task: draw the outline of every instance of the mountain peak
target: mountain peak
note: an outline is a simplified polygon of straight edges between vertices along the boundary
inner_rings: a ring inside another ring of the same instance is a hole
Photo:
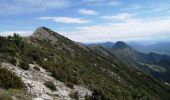
[[[37,27],[37,31],[39,28],[39,30],[44,29],[49,29],[43,26],[38,28]]]
[[[36,29],[36,30],[31,37],[41,40],[49,40],[53,42],[56,42],[57,40],[58,33],[55,32],[48,28],[44,27],[40,27]]]
[[[50,35],[54,35],[55,31],[54,33],[51,29],[44,27],[41,27],[37,28],[35,32],[34,32],[32,36],[36,37],[37,36],[43,36]]]
[[[115,43],[114,48],[118,49],[131,48],[131,47],[126,44],[126,43],[122,41],[119,41]]]

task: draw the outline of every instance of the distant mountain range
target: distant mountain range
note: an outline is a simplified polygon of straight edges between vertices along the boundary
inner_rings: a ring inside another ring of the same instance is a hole
[[[139,43],[133,42],[131,42],[127,43],[135,49],[141,52],[146,52],[144,53],[153,52],[161,54],[170,55],[170,50],[169,45],[170,47],[170,42],[159,42],[155,44],[145,46]]]
[[[104,43],[97,43],[85,44],[85,45],[90,47],[97,46],[110,47],[111,47],[115,44],[111,42],[106,42]]]
[[[152,52],[165,55],[170,55],[170,47],[169,49],[170,42],[159,42],[154,44],[148,45],[142,45],[141,43],[135,42],[127,42],[127,44],[136,50],[144,53],[148,53]],[[115,43],[113,42],[104,42],[102,43],[90,43],[85,45],[90,46],[95,46],[99,45],[105,47],[110,47],[114,46]]]
[[[129,64],[130,65],[132,65],[139,69],[144,71],[145,72],[150,74],[154,77],[160,80],[165,82],[169,82],[170,83],[170,65],[170,56],[167,55],[163,55],[151,52],[145,53],[140,52],[132,48],[132,47],[121,41],[118,41],[118,42],[114,44],[111,46],[104,46],[100,45],[105,49],[102,50],[106,50],[103,52],[110,52],[108,53],[117,57],[121,60]],[[96,48],[97,45],[92,47],[93,49]]]

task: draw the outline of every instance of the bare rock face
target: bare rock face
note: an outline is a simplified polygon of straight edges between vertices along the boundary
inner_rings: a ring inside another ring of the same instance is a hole
[[[33,38],[35,38],[39,40],[45,40],[53,42],[51,43],[56,43],[58,41],[57,36],[59,34],[49,29],[44,27],[41,27],[37,29],[33,34],[33,35],[30,36]]]

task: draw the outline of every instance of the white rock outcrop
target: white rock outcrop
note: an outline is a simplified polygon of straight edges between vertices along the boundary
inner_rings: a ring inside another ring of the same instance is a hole
[[[74,92],[78,92],[79,100],[83,100],[85,99],[84,97],[86,94],[91,95],[91,91],[81,86],[74,85],[74,89],[68,88],[70,87],[65,86],[65,84],[57,80],[52,77],[51,78],[51,73],[47,72],[46,70],[35,64],[30,64],[30,66],[29,70],[24,70],[18,67],[8,63],[2,63],[2,66],[7,69],[10,70],[20,77],[22,77],[21,78],[27,87],[28,88],[28,92],[34,97],[33,100],[72,100],[72,98],[70,98],[69,94]],[[48,88],[43,84],[45,83],[43,82],[49,81],[53,82],[57,89],[56,91],[53,91]],[[34,69],[35,66],[40,68],[40,71]]]

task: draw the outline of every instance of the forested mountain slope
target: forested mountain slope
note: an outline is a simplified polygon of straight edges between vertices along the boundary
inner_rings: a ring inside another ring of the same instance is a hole
[[[137,99],[144,100],[150,100],[154,99],[159,100],[168,100],[170,97],[170,91],[169,87],[158,81],[154,79],[148,75],[140,71],[135,68],[130,68],[131,65],[128,65],[120,60],[116,57],[111,56],[103,54],[99,52],[88,48],[89,47],[82,46],[71,40],[45,27],[41,27],[36,30],[32,36],[23,38],[15,34],[13,37],[0,37],[0,55],[1,63],[10,63],[14,65],[20,65],[25,64],[24,66],[31,64],[36,64],[40,66],[44,69],[51,73],[52,77],[64,83],[68,86],[74,88],[74,85],[78,85],[83,86],[92,91],[92,95],[86,95],[84,99],[91,100],[139,100]],[[22,85],[22,80],[17,79],[21,85],[16,87],[17,89],[24,88],[23,83]],[[16,88],[12,86],[16,84],[15,82],[8,88]],[[2,82],[5,84],[7,80],[4,82],[0,79],[0,83]],[[2,89],[7,87],[0,85]],[[10,77],[9,75],[4,77]]]

